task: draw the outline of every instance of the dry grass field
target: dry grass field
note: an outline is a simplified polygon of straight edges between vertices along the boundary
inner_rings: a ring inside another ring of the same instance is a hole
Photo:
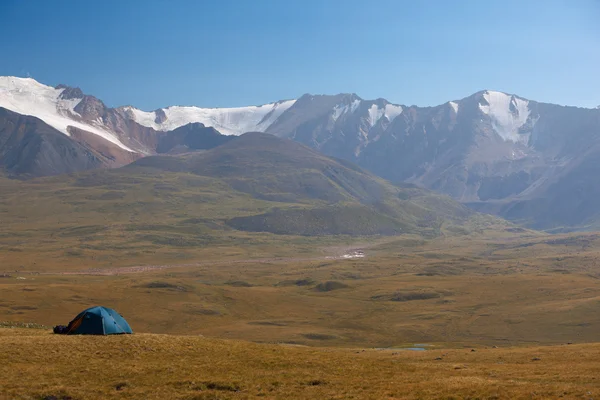
[[[282,258],[258,261],[212,262],[198,261],[197,265],[164,265],[160,268],[145,270],[123,268],[45,273],[41,271],[1,271],[0,321],[34,322],[50,326],[67,322],[82,309],[98,304],[117,309],[126,317],[136,332],[180,334],[200,334],[211,337],[318,346],[354,346],[391,347],[425,343],[455,346],[582,343],[600,341],[600,291],[598,265],[599,236],[594,233],[564,236],[523,235],[513,238],[450,237],[429,241],[411,237],[390,239],[365,247],[366,258],[360,259],[329,259],[324,256],[325,248],[314,249],[322,255],[307,259]],[[333,254],[340,249],[327,248]]]
[[[72,185],[56,188],[52,179],[22,183],[0,181],[0,399],[172,398],[193,399],[250,398],[440,398],[449,399],[598,398],[600,339],[600,234],[543,235],[475,214],[461,226],[440,224],[437,237],[409,235],[391,237],[297,236],[235,231],[221,223],[231,215],[261,213],[274,204],[235,194],[213,180],[202,186],[183,185],[178,198],[156,186],[153,179],[135,176],[136,191],[124,191],[125,200],[119,200],[119,182],[111,182],[109,189]],[[50,326],[68,323],[78,312],[95,304],[117,309],[129,322],[136,334],[124,337],[64,337],[50,334]],[[343,254],[361,249],[365,258],[344,258]],[[164,177],[162,185],[184,179],[188,176]],[[41,324],[45,329],[13,328]],[[425,351],[411,352],[408,347],[425,347]]]
[[[326,243],[303,256],[275,259],[224,261],[201,260],[146,269],[123,267],[42,271],[0,271],[0,366],[0,398],[13,399],[232,399],[263,398],[348,399],[537,399],[560,398],[594,399],[600,395],[600,354],[600,335],[599,234],[548,236],[523,232],[512,235],[504,233],[498,235],[449,237],[430,240],[413,237],[398,237],[355,243],[355,248],[364,248],[366,258],[346,259],[327,258],[326,254],[340,255],[352,245]],[[136,333],[131,336],[105,337],[67,337],[51,334],[49,329],[21,329],[25,322],[50,326],[67,322],[79,311],[96,303],[115,308],[127,318]],[[426,351],[406,350],[416,346]]]
[[[248,399],[252,398],[285,399],[591,399],[600,396],[600,345],[596,344],[515,348],[437,349],[417,352],[393,350],[327,348],[258,344],[242,341],[210,339],[197,336],[181,336],[146,334],[107,337],[59,336],[40,329],[0,329],[0,399]]]

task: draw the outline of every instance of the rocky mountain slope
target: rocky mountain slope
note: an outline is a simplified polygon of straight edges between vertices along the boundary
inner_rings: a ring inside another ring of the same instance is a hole
[[[37,176],[51,174],[60,174],[99,168],[105,165],[100,155],[85,147],[56,130],[37,118],[14,113],[0,107],[0,169],[9,175],[28,176]]]
[[[494,213],[539,229],[597,229],[600,218],[600,206],[596,206],[597,167],[600,133],[600,110],[539,103],[499,92],[483,91],[463,99],[434,107],[425,108],[400,106],[402,110],[396,117],[388,115],[389,104],[383,100],[365,101],[353,95],[337,96],[303,96],[267,132],[299,141],[330,155],[350,160],[384,178],[397,182],[409,182],[447,194],[479,210]],[[320,113],[314,111],[313,102],[323,103],[334,102],[334,106],[319,107]]]
[[[392,182],[408,182],[446,194],[477,209],[492,212],[539,228],[574,227],[592,227],[600,217],[600,211],[591,198],[595,184],[594,157],[600,136],[600,109],[587,109],[540,103],[512,95],[488,90],[434,107],[395,105],[384,99],[364,100],[354,94],[324,95],[305,95],[296,100],[286,100],[260,106],[218,109],[175,106],[148,112],[129,106],[108,109],[98,98],[83,94],[81,90],[60,85],[53,89],[31,79],[0,77],[0,106],[19,114],[34,116],[91,151],[106,155],[103,166],[119,166],[130,160],[166,152],[176,153],[211,148],[247,131],[259,131],[294,140],[334,157],[350,161]],[[584,208],[575,217],[571,211],[564,211],[559,219],[556,210],[571,210],[575,207]],[[37,174],[53,174],[62,169],[39,168]]]

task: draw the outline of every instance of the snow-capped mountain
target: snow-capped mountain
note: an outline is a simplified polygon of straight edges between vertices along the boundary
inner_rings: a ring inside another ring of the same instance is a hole
[[[246,132],[251,132],[255,131],[262,132],[268,128],[283,113],[294,104],[296,100],[289,100],[258,106],[231,108],[207,108],[174,106],[150,112],[142,111],[133,107],[122,107],[121,109],[128,113],[129,117],[140,125],[159,131],[169,131],[190,123],[200,123],[214,128],[225,135],[240,135]]]
[[[494,173],[505,174],[505,162],[527,159],[536,152],[530,146],[538,118],[537,104],[516,96],[492,91],[483,91],[461,100],[451,101],[436,107],[423,107],[394,105],[383,99],[371,101],[364,100],[355,95],[321,96],[304,95],[265,132],[279,136],[288,137],[320,150],[327,154],[353,161],[392,181],[408,181],[439,190],[463,201],[475,201],[481,199],[478,192],[482,184],[481,179],[475,177],[475,171],[485,170],[484,177]]]
[[[143,111],[131,106],[108,108],[99,99],[85,94],[79,89],[65,86],[49,87],[29,78],[0,77],[0,110],[8,110],[0,115],[0,166],[11,173],[52,174],[92,168],[121,166],[138,158],[160,153],[175,153],[212,148],[248,131],[259,131],[298,141],[331,156],[351,161],[393,182],[407,182],[442,192],[479,209],[526,221],[536,227],[600,223],[600,206],[595,207],[588,196],[595,196],[600,163],[595,161],[600,153],[600,109],[588,109],[540,103],[510,94],[487,90],[433,107],[422,107],[393,104],[384,99],[366,100],[354,94],[312,95],[256,106],[232,108],[207,108],[174,106],[152,111]],[[574,216],[571,207],[562,207],[570,201],[579,204],[586,212]],[[68,165],[59,165],[64,158]]]
[[[540,228],[579,226],[600,226],[600,207],[595,200],[600,194],[600,156],[600,110],[561,106],[536,102],[501,92],[485,90],[460,100],[451,101],[435,107],[395,106],[397,114],[391,119],[382,111],[390,105],[385,100],[365,101],[354,95],[320,96],[303,96],[265,132],[294,139],[319,150],[326,154],[351,161],[391,181],[412,183],[447,194],[480,210],[492,212]]]
[[[85,95],[80,89],[61,85],[54,87],[44,85],[30,78],[0,77],[0,125],[0,167],[12,174],[39,176],[56,174],[103,167],[117,167],[125,165],[139,158],[159,153],[204,149],[225,142],[214,135],[223,136],[218,132],[199,123],[190,116],[190,121],[183,120],[181,124],[171,123],[173,130],[159,131],[136,122],[131,107],[109,108],[100,100],[93,96]],[[274,106],[272,114],[278,113]],[[266,121],[270,116],[264,115]]]
[[[122,143],[116,135],[104,126],[103,122],[98,119],[89,121],[83,118],[79,105],[85,97],[81,91],[71,90],[65,86],[55,88],[44,85],[30,78],[0,77],[0,107],[4,108],[19,114],[32,116],[40,119],[49,125],[68,136],[71,135],[69,127],[81,129],[94,134],[128,151],[133,151]]]

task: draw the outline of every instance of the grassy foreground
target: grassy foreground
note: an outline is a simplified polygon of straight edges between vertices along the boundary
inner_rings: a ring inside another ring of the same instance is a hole
[[[600,394],[600,344],[571,345],[519,348],[435,349],[419,352],[367,349],[341,349],[259,344],[239,341],[210,339],[197,336],[180,336],[145,334],[106,337],[53,335],[46,330],[32,329],[0,329],[0,399],[41,399],[45,398],[72,399],[142,398],[147,399],[246,399],[250,398],[307,399],[421,399],[432,398],[455,399],[501,399],[594,398]]]

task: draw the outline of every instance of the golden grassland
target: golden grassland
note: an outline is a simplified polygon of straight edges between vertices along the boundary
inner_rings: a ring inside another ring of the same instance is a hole
[[[58,271],[165,263],[178,264],[201,261],[314,255],[316,245],[342,245],[356,239],[340,237],[323,237],[317,238],[240,232],[222,225],[222,220],[234,216],[251,215],[265,211],[278,203],[259,200],[235,191],[216,179],[184,175],[160,175],[110,176],[106,185],[97,187],[79,183],[77,175],[72,177],[55,177],[22,182],[0,178],[0,271]]]
[[[236,182],[182,172],[170,173],[135,168],[40,179],[22,182],[0,178],[0,397],[31,399],[145,398],[170,399],[273,398],[442,398],[446,399],[553,398],[598,398],[599,355],[600,343],[600,235],[592,233],[551,236],[523,229],[489,216],[471,213],[448,198],[412,189],[381,185],[386,195],[373,209],[356,200],[369,192],[365,179],[345,180],[329,186],[337,207],[308,193],[302,179],[289,181],[298,167],[291,165],[286,173],[266,177],[261,172]],[[50,326],[67,323],[80,311],[96,304],[114,308],[124,315],[136,333],[132,336],[102,337],[67,337],[50,334]],[[344,233],[387,232],[368,218],[353,218],[354,211],[367,209],[393,221],[405,235],[392,237],[313,236],[329,221],[344,223]],[[268,215],[276,233],[292,214],[299,229],[284,232],[309,232],[304,236],[243,232],[232,228],[232,218]],[[350,249],[364,249],[365,258],[342,259]],[[417,353],[406,349],[415,346],[430,349]],[[296,210],[320,210],[315,215]],[[44,329],[15,328],[44,325]]]
[[[364,248],[367,258],[346,260],[326,258],[325,254],[341,254],[349,244],[328,242],[308,253],[310,257],[228,261],[196,260],[190,265],[170,264],[144,271],[127,269],[130,264],[93,269],[55,266],[49,270],[0,271],[0,328],[0,343],[0,399],[245,399],[258,397],[284,399],[534,399],[563,398],[594,399],[600,395],[600,344],[600,311],[599,234],[549,236],[526,233],[502,235],[447,237],[429,241],[418,237],[396,237],[354,244]],[[125,316],[135,330],[135,335],[98,337],[52,335],[49,329],[13,328],[29,321],[49,326],[67,322],[81,310],[97,303],[115,308]],[[420,344],[428,350],[415,352],[405,349]]]
[[[185,266],[171,265],[167,268],[135,273],[127,270],[102,269],[78,275],[39,271],[6,272],[0,280],[0,321],[33,322],[48,325],[65,324],[85,307],[103,305],[116,309],[124,315],[136,332],[182,334],[200,334],[211,337],[318,346],[342,346],[401,347],[420,342],[448,346],[548,344],[600,342],[600,291],[598,265],[598,234],[563,235],[483,238],[463,237],[425,241],[415,237],[397,238],[366,248],[367,258],[344,260],[326,258],[228,262],[207,262]],[[113,275],[92,275],[117,271]]]
[[[196,336],[182,336],[147,334],[102,337],[53,335],[46,330],[34,329],[0,329],[0,398],[13,399],[241,399],[260,398],[283,399],[556,399],[591,399],[600,396],[600,344],[592,344],[531,347],[521,348],[433,349],[419,352],[391,350],[328,348],[259,344],[241,341],[213,339]]]
[[[275,210],[322,210],[318,217],[309,218],[301,212],[296,219],[313,221],[315,230],[322,225],[342,223],[355,235],[369,232],[370,224],[355,218],[359,205],[355,200],[341,201],[333,208],[330,203],[298,194],[297,202],[266,200],[235,190],[223,180],[186,173],[159,173],[126,168],[122,169],[45,178],[22,182],[0,178],[0,271],[62,271],[89,268],[109,268],[150,264],[183,264],[201,261],[245,260],[254,258],[331,256],[330,251],[322,252],[323,248],[348,245],[357,242],[374,242],[372,237],[362,239],[349,236],[299,236],[239,231],[229,225],[233,218],[242,218],[271,213]],[[431,236],[434,232],[459,234],[497,230],[501,232],[511,225],[490,216],[468,214],[462,207],[448,198],[415,189],[416,194],[405,188],[403,195],[417,197],[399,204],[395,195],[392,206],[382,202],[379,207],[399,215],[395,224],[406,225],[405,231]],[[292,214],[283,212],[268,220],[278,226]],[[244,181],[249,185],[266,185],[264,176]],[[376,220],[384,214],[367,214]],[[282,183],[275,182],[272,189],[276,190]],[[388,190],[395,189],[386,183]]]
[[[110,196],[120,196],[119,182],[109,192],[78,186],[59,191],[48,182],[19,184],[0,182],[0,398],[17,399],[157,398],[208,399],[247,398],[442,398],[447,399],[598,398],[600,345],[587,343],[600,342],[600,235],[591,233],[549,236],[505,225],[498,230],[481,220],[461,234],[426,240],[418,236],[352,238],[343,236],[305,237],[240,232],[211,225],[234,210],[251,214],[270,208],[259,200],[231,197],[215,183],[183,194],[194,197],[194,202],[182,201],[167,194],[157,196],[150,182],[140,181],[148,190],[124,191],[127,202],[117,205]],[[121,311],[136,333],[132,336],[102,337],[66,337],[50,334],[48,329],[1,328],[33,323],[48,326],[68,323],[79,311],[94,305],[103,305]],[[350,248],[365,250],[365,259],[336,259]],[[404,349],[423,343],[429,350],[417,353]],[[41,191],[22,188],[43,183]]]

